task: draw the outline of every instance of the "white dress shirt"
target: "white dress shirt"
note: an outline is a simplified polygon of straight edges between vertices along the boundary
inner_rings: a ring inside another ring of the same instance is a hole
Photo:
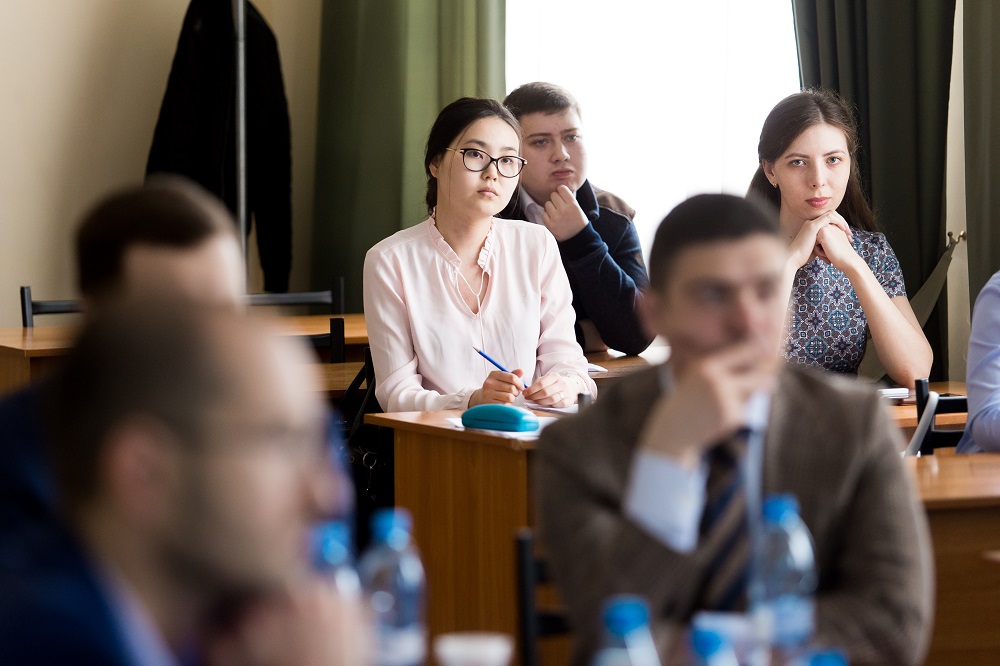
[[[705,507],[708,472],[707,453],[696,469],[685,467],[669,456],[640,449],[633,459],[623,509],[625,515],[663,543],[677,552],[688,553],[697,549],[700,523]],[[753,519],[758,514],[761,500],[761,470],[763,451],[763,434],[766,430],[770,403],[770,395],[759,393],[752,397],[747,406],[747,426],[751,432],[747,439],[748,447],[747,456],[741,468],[746,489],[748,512]],[[751,520],[751,533],[755,528],[755,520]],[[665,374],[668,366],[663,366]]]
[[[969,453],[985,451],[1000,452],[1000,272],[996,272],[977,296],[973,312],[967,363],[967,394],[969,413],[965,431],[956,451],[960,453]]]
[[[477,314],[471,310],[460,294],[460,259],[439,232],[433,218],[401,231],[375,245],[367,252],[364,269],[364,311],[376,377],[376,398],[386,412],[462,409],[494,368],[472,348],[479,347],[507,369],[524,369],[527,384],[548,373],[559,373],[571,381],[574,391],[596,395],[596,386],[587,373],[587,362],[575,338],[571,291],[554,238],[545,228],[521,221],[494,221],[479,256],[479,265],[489,277]]]

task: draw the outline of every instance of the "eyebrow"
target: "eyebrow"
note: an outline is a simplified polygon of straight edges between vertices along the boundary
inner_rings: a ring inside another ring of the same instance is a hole
[[[545,137],[551,136],[557,133],[545,132],[539,132],[528,135],[526,138]],[[557,134],[575,133],[581,130],[575,127],[562,130]]]
[[[832,155],[840,154],[844,154],[846,151],[839,149],[834,150],[830,151],[823,154],[824,157]],[[789,153],[784,156],[785,158],[798,157],[804,158],[808,158],[809,156],[804,154],[798,153]]]
[[[476,139],[470,139],[465,142],[470,143],[482,147],[485,151],[488,147],[486,143],[480,140]],[[509,146],[499,148],[500,151],[511,151],[516,152],[519,150],[517,148]]]

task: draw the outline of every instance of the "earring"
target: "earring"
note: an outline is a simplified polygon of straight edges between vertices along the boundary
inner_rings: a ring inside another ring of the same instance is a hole
[[[773,188],[777,189],[778,187],[778,186],[777,182],[773,182],[771,183],[773,187]]]

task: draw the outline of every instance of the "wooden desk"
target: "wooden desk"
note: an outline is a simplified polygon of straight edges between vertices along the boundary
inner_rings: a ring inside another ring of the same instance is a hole
[[[904,464],[915,480],[926,509],[934,548],[937,587],[934,630],[927,664],[962,664],[997,663],[1000,659],[1000,634],[996,627],[996,618],[1000,617],[1000,567],[985,558],[984,553],[1000,549],[1000,454],[976,454],[972,455],[939,455],[905,459]]]
[[[459,411],[368,415],[365,421],[395,429],[395,502],[413,512],[415,540],[421,549],[427,570],[430,602],[427,622],[432,636],[448,631],[489,630],[516,634],[516,573],[512,542],[518,527],[535,525],[533,492],[530,483],[535,440],[509,439],[490,434],[455,429],[444,419],[461,415]],[[1000,616],[1000,568],[983,557],[983,552],[1000,550],[1000,454],[971,456],[939,455],[901,461],[915,479],[928,514],[937,568],[937,614],[929,664],[984,663],[1000,654],[1000,632],[995,631],[995,618]]]
[[[57,358],[65,354],[71,348],[78,326],[42,326],[31,328],[0,328],[0,395],[8,392],[35,380],[55,364]],[[275,317],[279,331],[287,335],[304,336],[328,334],[331,315]],[[345,355],[348,361],[363,361],[363,349],[368,343],[364,314],[343,314],[345,322]]]
[[[349,361],[344,363],[318,363],[314,365],[320,376],[321,390],[329,399],[338,400],[344,397],[347,389],[360,371],[364,367],[364,363],[360,361]],[[360,388],[365,388],[367,384],[363,381]]]
[[[458,430],[446,423],[445,418],[459,416],[459,411],[366,415],[366,422],[394,428],[395,503],[412,511],[415,540],[421,551],[428,582],[428,627],[432,637],[448,631],[491,630],[517,635],[517,625],[514,538],[517,528],[535,524],[530,477],[530,452],[535,441],[516,440],[479,432]]]
[[[64,354],[71,346],[78,329],[74,326],[54,326],[50,327],[20,328],[0,328],[0,395],[8,392],[35,380],[53,366],[56,359]]]
[[[912,433],[918,422],[915,404],[889,405],[890,412],[897,425],[906,432]],[[929,385],[930,390],[943,394],[966,395],[966,385],[962,382],[943,381],[945,382],[934,382]],[[949,428],[964,429],[968,414],[962,413],[940,414],[936,420],[937,425]]]
[[[618,352],[593,352],[586,354],[588,362],[606,368],[607,372],[590,374],[600,390],[604,384],[628,375],[634,372],[665,361],[669,355],[669,347],[664,345],[656,345],[650,347],[638,356],[625,356]]]
[[[308,336],[328,334],[330,330],[329,319],[340,317],[344,318],[345,346],[350,347],[365,347],[368,343],[368,336],[364,314],[347,314],[345,315],[313,315],[278,317],[273,319],[282,333],[286,335],[301,336]]]

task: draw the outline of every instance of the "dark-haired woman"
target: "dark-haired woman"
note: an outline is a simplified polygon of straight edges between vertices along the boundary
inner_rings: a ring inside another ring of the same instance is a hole
[[[767,115],[758,147],[760,165],[750,185],[748,196],[764,197],[778,207],[781,224],[788,236],[791,251],[787,279],[791,295],[788,332],[784,352],[789,361],[818,366],[842,373],[856,373],[865,352],[868,333],[888,376],[903,386],[912,387],[915,379],[929,375],[933,353],[909,304],[898,261],[884,235],[879,232],[872,209],[863,194],[856,159],[858,148],[857,130],[850,108],[837,94],[822,90],[809,90],[786,97]]]
[[[578,393],[596,394],[596,387],[587,374],[587,362],[575,338],[571,290],[554,240],[544,227],[516,221],[496,223],[495,216],[506,206],[516,188],[524,161],[520,156],[519,124],[499,101],[463,97],[442,110],[430,132],[425,157],[429,219],[379,242],[367,253],[364,271],[364,305],[380,405],[387,411],[459,409],[484,403],[511,403],[520,395],[540,405],[562,407],[576,403]],[[473,349],[480,348],[511,372],[498,371]]]

